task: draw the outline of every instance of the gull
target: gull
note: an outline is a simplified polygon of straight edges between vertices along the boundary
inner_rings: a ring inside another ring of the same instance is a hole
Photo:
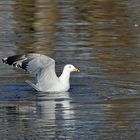
[[[73,64],[68,64],[64,66],[62,73],[59,77],[56,75],[55,68],[55,60],[45,55],[41,54],[33,53],[28,53],[30,54],[22,55],[15,55],[7,57],[2,59],[3,63],[11,65],[14,67],[19,68],[21,68],[32,74],[36,77],[36,84],[35,84],[28,80],[25,81],[36,90],[38,91],[47,92],[64,92],[69,90],[70,86],[70,76],[71,72],[80,72],[80,70],[72,65]]]

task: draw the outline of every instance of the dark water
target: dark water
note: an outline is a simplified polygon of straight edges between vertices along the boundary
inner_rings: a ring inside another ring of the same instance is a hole
[[[33,77],[21,70],[17,70],[1,63],[0,72],[0,140],[47,140],[51,139],[56,140],[60,139],[77,140],[138,140],[140,136],[140,47],[140,0],[0,0],[0,58],[12,55],[32,52],[41,53],[48,55],[56,60],[56,64],[57,74],[59,75],[64,65],[70,63],[81,68],[81,73],[73,74],[71,78],[71,88],[69,92],[61,93],[39,93],[35,91],[23,81],[27,79],[33,80]]]

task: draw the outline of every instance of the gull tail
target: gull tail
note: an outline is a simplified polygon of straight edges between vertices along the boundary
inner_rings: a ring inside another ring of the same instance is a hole
[[[27,83],[36,90],[39,91],[40,91],[38,87],[30,81],[28,80],[24,81]]]

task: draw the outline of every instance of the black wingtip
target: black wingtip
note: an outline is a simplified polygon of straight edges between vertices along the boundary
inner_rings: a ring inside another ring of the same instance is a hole
[[[7,63],[7,58],[2,58],[2,62],[5,63]]]
[[[27,59],[24,55],[13,55],[15,56],[11,56],[3,58],[2,57],[2,62],[6,64],[10,65],[17,68],[21,68],[25,70],[26,71],[27,71],[27,67],[28,63],[30,60],[31,59]]]
[[[3,63],[10,65],[12,65],[17,61],[21,59],[21,55],[13,55],[15,56],[10,56],[2,59]]]

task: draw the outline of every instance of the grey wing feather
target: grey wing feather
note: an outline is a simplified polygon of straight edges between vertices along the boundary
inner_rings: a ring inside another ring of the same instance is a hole
[[[38,91],[40,91],[40,89],[34,84],[30,81],[28,80],[25,81],[32,87]]]
[[[26,65],[26,69],[27,71],[36,75],[36,74],[41,72],[43,69],[47,69],[48,68],[52,65],[56,66],[55,65],[55,61],[49,57],[44,55],[36,55],[38,56],[34,56],[29,59],[32,59],[28,61],[29,60],[25,60],[29,62],[26,62],[28,63],[24,65]]]
[[[55,61],[51,58],[45,55],[39,54],[32,53],[34,54],[21,55],[9,56],[11,57],[4,58],[1,60],[5,63],[11,65],[17,68],[21,68],[37,76],[38,77],[40,77],[41,74],[48,76],[49,78],[51,77],[52,79],[57,77],[55,71]]]

